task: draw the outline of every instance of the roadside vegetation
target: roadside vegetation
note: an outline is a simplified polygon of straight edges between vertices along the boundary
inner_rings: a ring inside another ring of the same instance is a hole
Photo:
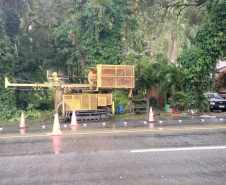
[[[164,105],[168,103],[177,107],[181,110],[197,109],[201,112],[209,111],[207,100],[202,96],[206,90],[215,91],[216,63],[220,60],[224,60],[226,56],[226,2],[222,0],[161,0],[157,1],[129,0],[67,0],[63,1],[53,0],[2,0],[0,4],[0,107],[0,122],[14,122],[19,121],[21,112],[26,112],[26,118],[46,121],[51,118],[54,111],[54,89],[42,89],[35,91],[29,88],[4,88],[4,76],[9,77],[11,82],[18,83],[31,83],[38,82],[43,84],[46,80],[46,71],[51,70],[70,77],[79,76],[87,76],[89,67],[99,64],[135,65],[136,87],[133,92],[133,99],[144,99],[147,95],[147,90],[153,88],[157,90],[159,98],[150,97],[149,104],[157,111],[163,111]],[[116,112],[119,105],[128,107],[128,92],[114,91]],[[218,88],[226,88],[225,75],[221,74],[217,79],[216,83]],[[84,83],[84,79],[78,79],[70,78],[70,83]],[[147,104],[139,104],[140,108]]]

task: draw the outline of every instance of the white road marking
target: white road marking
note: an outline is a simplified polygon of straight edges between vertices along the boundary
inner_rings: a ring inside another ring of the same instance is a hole
[[[207,147],[192,147],[176,148],[163,148],[149,149],[133,150],[129,151],[132,153],[136,153],[151,152],[158,152],[173,151],[182,151],[197,150],[206,150],[221,149],[226,149],[226,146],[211,146]]]

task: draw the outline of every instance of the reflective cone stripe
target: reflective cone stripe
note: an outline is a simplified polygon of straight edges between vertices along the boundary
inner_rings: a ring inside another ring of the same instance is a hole
[[[71,122],[71,126],[77,126],[78,125],[77,120],[75,113],[75,111],[73,110]]]
[[[60,127],[58,116],[57,112],[55,115],[54,121],[53,130],[51,134],[52,135],[62,135],[62,133]]]
[[[26,128],[21,128],[19,129],[21,134],[25,134],[26,132]]]
[[[152,109],[152,107],[150,107],[149,118],[149,123],[153,123],[154,121],[154,117]]]
[[[19,129],[22,129],[27,128],[25,122],[24,113],[22,111],[21,116],[20,125]]]
[[[77,131],[78,125],[71,125],[70,129],[71,127],[71,131],[76,132]]]
[[[54,136],[50,136],[52,137],[53,149],[55,154],[59,154],[61,150],[61,138],[62,136],[61,135],[57,135],[57,137],[55,134]]]
[[[149,125],[150,128],[154,128],[154,123],[152,122],[150,122]]]

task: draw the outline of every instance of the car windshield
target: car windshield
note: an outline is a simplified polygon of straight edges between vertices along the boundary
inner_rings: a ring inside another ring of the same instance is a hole
[[[207,94],[207,97],[210,98],[223,99],[219,94],[215,93],[213,94]]]

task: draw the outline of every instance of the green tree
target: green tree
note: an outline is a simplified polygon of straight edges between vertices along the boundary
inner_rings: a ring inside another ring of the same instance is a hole
[[[18,15],[13,11],[15,10],[6,9],[4,10],[5,20],[5,28],[7,36],[10,37],[11,41],[14,43],[18,42],[17,41],[16,36],[18,35],[19,31],[20,21]]]
[[[59,26],[67,17],[66,10],[74,4],[74,0],[67,0],[63,2],[58,0],[51,0],[47,1],[43,0],[32,1],[28,0],[20,1],[22,0],[2,0],[2,4],[4,8],[5,25],[6,33],[10,38],[14,45],[14,61],[11,66],[12,77],[16,80],[11,79],[9,80],[19,83],[27,83],[42,82],[46,81],[46,69],[66,71],[65,62],[67,59],[56,56],[56,50],[57,48],[54,42],[53,31],[54,28]],[[43,99],[49,97],[49,93],[45,91],[23,91],[25,88],[17,88],[15,95],[17,108],[19,109],[40,108],[40,104],[46,100]],[[27,80],[26,82],[24,81],[18,81],[18,79]]]
[[[77,2],[74,8],[68,11],[71,15],[70,23],[73,27],[69,33],[73,42],[75,46],[77,59],[80,61],[83,71],[86,66],[92,66],[99,63],[104,64],[120,64],[122,61],[122,47],[123,29],[124,25],[128,23],[127,29],[133,29],[136,24],[136,20],[134,18],[136,14],[130,10],[134,3],[128,0],[126,1],[115,0],[117,1],[87,1]]]
[[[0,107],[1,111],[0,112],[0,119],[5,120],[3,119],[9,118],[14,112],[15,114],[15,98],[13,92],[7,89],[5,89],[4,84],[4,76],[9,76],[9,77],[13,75],[13,71],[12,67],[14,62],[13,50],[13,46],[11,42],[9,37],[7,35],[4,27],[5,23],[4,17],[5,17],[2,10],[2,6],[0,3],[0,74],[1,72],[0,81],[0,94],[1,92],[0,101],[1,102]]]
[[[178,60],[180,63],[182,69],[182,73],[184,77],[184,82],[186,85],[186,90],[187,94],[186,101],[186,108],[189,109],[196,109],[199,107],[200,101],[199,102],[200,95],[202,95],[205,89],[206,89],[210,82],[210,73],[213,69],[212,61],[211,57],[207,56],[204,51],[200,48],[196,47],[191,47],[190,49],[184,50]]]
[[[210,74],[214,73],[217,60],[225,56],[226,43],[225,45],[226,37],[226,20],[226,2],[223,0],[213,0],[215,1],[208,0],[206,3],[207,14],[208,13],[204,23],[199,29],[196,35],[195,40],[195,47],[183,52],[180,57],[179,61],[182,66],[185,77],[186,83],[186,90],[188,95],[187,100],[187,108],[198,108],[202,97],[203,92],[207,87],[210,83]]]
[[[176,65],[172,63],[168,63],[167,58],[164,57],[160,55],[158,55],[157,60],[159,62],[153,62],[143,67],[141,76],[139,77],[138,78],[137,85],[142,86],[147,88],[154,87],[158,90],[159,95],[160,95],[165,98],[161,101],[159,99],[160,107],[165,103],[167,93],[171,94],[172,96],[179,92],[184,92],[183,76],[180,71],[180,68],[176,66]]]

